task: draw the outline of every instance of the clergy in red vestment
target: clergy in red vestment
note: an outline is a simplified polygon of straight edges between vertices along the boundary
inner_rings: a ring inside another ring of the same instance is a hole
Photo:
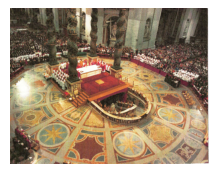
[[[90,65],[94,65],[94,61],[92,60],[91,59]]]
[[[83,63],[83,67],[86,67],[87,65],[84,61]]]
[[[97,59],[97,65],[100,65],[100,61],[101,60]]]
[[[105,62],[101,61],[100,64],[101,69],[102,68],[102,64]]]
[[[102,71],[103,72],[105,72],[106,66],[104,62],[102,62],[102,67],[101,65]]]
[[[80,66],[83,67],[83,62],[81,58],[80,62]]]

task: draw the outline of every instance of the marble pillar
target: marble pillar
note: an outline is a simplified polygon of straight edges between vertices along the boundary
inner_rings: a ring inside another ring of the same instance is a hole
[[[40,20],[42,25],[46,26],[46,18],[47,20],[46,12],[46,8],[39,8],[40,16],[41,19]]]
[[[188,32],[189,28],[186,28],[187,24],[187,22],[188,18],[191,23],[192,12],[193,14],[193,9],[189,8],[187,8],[184,16],[183,23],[182,24],[180,33],[179,38],[183,38],[184,36],[184,31],[185,33],[187,29]],[[186,34],[187,36],[187,33]]]
[[[134,10],[135,9],[131,8],[130,7],[129,12],[127,27],[126,34],[125,42],[125,46],[131,47],[132,41],[132,31],[134,24]]]
[[[77,23],[76,32],[78,36],[79,38],[80,36],[80,29],[81,25],[80,27],[81,21],[81,9],[80,8],[76,8],[76,13]]]
[[[193,36],[199,19],[199,9],[195,8],[189,8],[185,10],[183,15],[184,15],[181,22],[179,27],[180,27],[179,37],[177,38],[182,38],[186,37],[185,43],[189,43],[190,41],[190,37]],[[188,22],[189,19],[189,24]]]
[[[141,23],[140,26],[138,41],[138,44],[137,49],[141,50],[143,49],[150,48],[154,49],[155,47],[156,36],[157,34],[160,18],[162,10],[162,8],[149,8],[147,9],[143,9],[143,13],[142,14],[146,17],[142,17]],[[145,31],[147,22],[147,19],[150,19],[150,37],[149,39],[145,39],[144,36]]]
[[[162,8],[135,8],[137,9],[130,8],[129,11],[128,21],[127,28],[125,44],[125,46],[131,46],[134,51],[137,49],[142,50],[140,49],[151,48],[155,48],[155,42],[159,24]],[[147,19],[150,19],[150,34],[149,38],[144,39],[144,35],[146,24]]]
[[[68,53],[69,69],[68,67],[69,76],[67,80],[72,83],[72,82],[76,82],[79,81],[78,74],[77,69],[76,71],[77,65],[77,56],[78,48],[76,42],[77,42],[76,25],[77,27],[76,10],[75,8],[70,8],[69,7],[67,16],[68,20],[68,24],[67,26],[68,38],[67,45],[68,49]]]
[[[92,8],[86,8],[86,14],[85,29],[85,39],[88,41],[86,42],[90,44],[91,39],[90,35],[91,29],[91,16]]]
[[[96,44],[98,45],[99,44],[103,44],[103,32],[104,26],[103,28],[104,13],[104,9],[102,8],[98,8],[98,16],[97,29],[98,27],[97,36],[98,38]]]
[[[155,48],[155,43],[156,39],[159,26],[160,19],[162,10],[162,8],[155,8],[154,17],[152,25],[151,35],[151,39],[149,41],[148,48],[152,48],[151,49]]]
[[[56,36],[54,30],[54,21],[53,23],[54,18],[53,13],[51,8],[47,8],[46,11],[46,15],[48,16],[47,19],[46,23],[47,27],[47,35],[48,41],[44,44],[47,46],[49,54],[49,66],[55,65],[59,65],[58,64],[56,56],[56,51],[57,53],[56,46]],[[52,69],[51,66],[50,69]]]
[[[58,9],[56,8],[51,9],[53,10],[54,17],[54,21],[55,31],[58,32],[59,32],[59,24],[58,13]]]
[[[186,12],[186,9],[183,9],[180,21],[178,28],[177,35],[176,33],[175,43],[178,43],[179,41],[179,39],[182,27],[184,21],[184,17]]]
[[[91,19],[92,17],[91,22],[91,31],[90,35],[91,39],[90,48],[90,52],[89,56],[94,57],[96,57],[97,56],[96,51],[96,42],[98,37],[97,36],[98,27],[97,29],[98,15],[98,9],[96,8],[92,8]]]
[[[119,70],[123,69],[121,67],[121,59],[123,43],[126,30],[127,26],[126,19],[125,13],[126,15],[126,9],[121,9],[120,12],[119,17],[117,21],[117,25],[116,40],[114,47],[115,47],[114,58],[114,62],[112,68],[115,70]]]
[[[186,41],[186,43],[190,43],[190,38],[192,35],[193,37],[196,29],[197,23],[198,25],[199,15],[199,9],[195,8],[194,7],[193,12],[190,25],[188,31]]]
[[[105,46],[107,44],[106,40],[107,30],[107,24],[103,25],[103,35],[104,35],[102,44]]]
[[[134,10],[134,20],[132,28],[132,34],[131,39],[132,37],[131,42],[131,46],[134,51],[138,48],[138,42],[139,32],[139,28],[142,28],[141,27],[142,21],[140,20],[144,20],[142,18],[142,13],[145,11],[141,8],[137,8],[135,9]],[[143,32],[142,35],[139,36],[143,37]],[[140,29],[140,33],[141,33],[141,29]]]

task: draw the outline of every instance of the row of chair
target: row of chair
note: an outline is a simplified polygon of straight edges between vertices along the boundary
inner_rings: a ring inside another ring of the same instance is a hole
[[[187,92],[189,91],[182,91],[182,94],[184,97],[189,106],[195,105],[196,102],[194,101],[192,96]]]
[[[10,78],[13,78],[14,77],[21,72],[24,68],[22,65],[21,67],[16,70],[10,74]]]

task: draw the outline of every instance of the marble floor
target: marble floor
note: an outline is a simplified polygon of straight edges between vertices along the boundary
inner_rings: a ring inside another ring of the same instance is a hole
[[[40,65],[34,66],[11,81],[10,86],[10,121],[11,137],[15,136],[14,129],[18,126],[23,129],[34,138],[39,140],[42,148],[37,152],[35,152],[32,163],[38,164],[47,163],[51,164],[57,162],[61,163],[65,160],[74,163],[90,163],[111,164],[132,163],[141,164],[146,163],[153,164],[164,163],[169,164],[180,163],[203,163],[208,162],[208,148],[202,142],[208,126],[208,115],[204,110],[200,111],[194,109],[190,109],[181,93],[182,90],[190,90],[186,87],[181,85],[177,90],[164,82],[164,77],[142,67],[128,61],[122,61],[121,65],[123,69],[122,76],[127,77],[129,82],[134,82],[134,88],[146,95],[151,102],[152,106],[149,116],[136,125],[125,125],[115,124],[102,117],[89,106],[87,105],[77,108],[67,101],[58,90],[50,81],[46,81],[43,77],[45,70],[46,63]],[[112,60],[104,59],[108,63],[112,63]],[[135,104],[138,100],[135,97]],[[200,105],[196,98],[197,105]],[[195,97],[191,91],[190,94]]]

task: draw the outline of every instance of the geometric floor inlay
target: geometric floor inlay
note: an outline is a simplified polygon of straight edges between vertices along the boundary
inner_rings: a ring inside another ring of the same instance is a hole
[[[15,136],[14,130],[17,126],[23,129],[34,138],[38,140],[41,146],[38,155],[35,151],[34,163],[41,164],[61,163],[65,160],[77,164],[141,164],[145,163],[156,164],[164,163],[167,164],[204,163],[208,163],[208,149],[202,142],[208,128],[208,116],[205,110],[190,109],[181,93],[183,90],[192,91],[183,85],[178,88],[172,88],[168,83],[164,82],[164,77],[156,73],[134,63],[129,61],[122,61],[121,66],[123,68],[122,77],[126,77],[129,83],[136,90],[147,97],[151,104],[150,113],[138,123],[134,124],[120,124],[109,120],[101,115],[87,103],[82,106],[77,108],[54,86],[50,80],[46,80],[43,75],[46,70],[48,63],[30,67],[29,71],[25,71],[10,81],[10,117],[11,137]],[[132,93],[128,91],[127,100],[136,104],[138,108],[130,114],[138,116],[145,110],[145,104]],[[103,59],[105,63],[113,64],[114,59]],[[64,59],[59,62],[68,61],[68,59]],[[198,100],[192,95],[196,101]],[[81,58],[86,60],[86,57]]]

